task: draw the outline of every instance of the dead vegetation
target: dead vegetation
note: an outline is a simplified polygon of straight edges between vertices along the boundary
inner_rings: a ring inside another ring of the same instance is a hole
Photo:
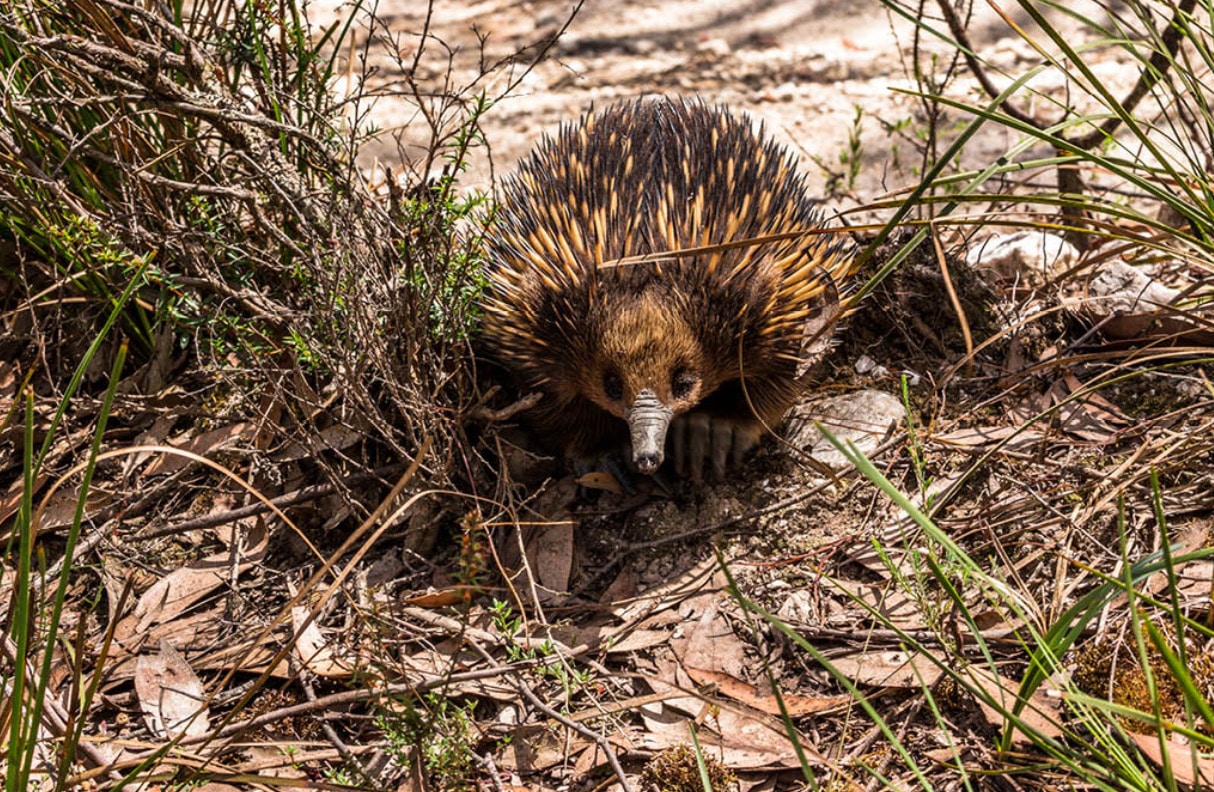
[[[472,364],[481,196],[459,191],[459,176],[498,91],[513,91],[565,21],[462,87],[449,79],[456,54],[431,27],[404,32],[356,13],[352,27],[313,32],[287,5],[225,3],[155,12],[113,0],[74,0],[54,9],[22,2],[0,10],[5,120],[0,135],[0,347],[0,587],[4,788],[387,789],[1172,789],[1213,780],[1209,667],[1214,421],[1208,288],[1211,247],[1201,103],[1186,104],[1189,156],[1135,168],[1118,144],[978,174],[956,165],[959,121],[1015,122],[948,96],[962,60],[922,87],[946,95],[923,143],[921,181],[864,211],[899,223],[856,230],[872,247],[871,282],[807,412],[862,446],[875,467],[843,445],[834,475],[821,475],[831,442],[801,421],[759,453],[747,476],[704,492],[648,486],[579,499],[574,482],[510,425],[512,397]],[[401,142],[402,173],[362,172],[355,163],[377,91],[416,108]],[[1208,20],[1186,26],[1162,85],[1205,91]],[[1154,93],[1125,126],[1162,130],[1171,106]],[[1089,176],[1059,219],[1058,166]],[[1188,7],[1180,3],[1138,20],[1156,31]],[[1090,108],[1071,111],[1077,135],[1104,119]],[[1088,234],[1085,252],[1062,245],[1066,231]],[[1157,219],[1161,203],[1184,222],[1176,228]]]

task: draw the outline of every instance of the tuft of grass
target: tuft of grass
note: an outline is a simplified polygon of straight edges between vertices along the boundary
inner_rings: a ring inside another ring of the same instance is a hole
[[[930,640],[908,632],[878,609],[857,599],[877,627],[897,634],[905,653],[922,657],[934,664],[951,690],[947,696],[983,706],[1003,721],[991,745],[1002,760],[984,771],[1042,777],[1048,786],[1079,784],[1101,790],[1172,790],[1180,788],[1179,778],[1203,777],[1214,749],[1214,709],[1209,698],[1214,630],[1183,608],[1175,585],[1165,585],[1163,599],[1151,592],[1161,589],[1157,580],[1176,581],[1179,566],[1214,559],[1214,548],[1176,554],[1171,544],[1137,559],[1124,555],[1121,575],[1107,575],[1049,624],[1042,624],[1027,592],[1015,592],[1003,581],[995,578],[893,484],[851,442],[842,442],[823,429],[833,444],[913,522],[920,532],[902,548],[922,574],[908,595],[927,589],[938,592],[964,630],[965,642],[957,642],[954,629],[928,619],[936,635]],[[873,702],[817,648],[741,592],[724,564],[734,597],[748,611],[769,623],[847,689],[889,744],[900,766],[897,777],[916,779],[917,789],[934,789],[925,768]],[[947,686],[924,683],[920,693],[941,734],[958,739],[957,714],[944,707],[940,697]],[[1004,611],[1015,628],[1011,642],[991,643],[981,626],[976,608]],[[1097,620],[1106,620],[1119,632],[1116,649],[1103,640],[1083,646]],[[957,745],[950,744],[954,765],[965,788],[976,788]],[[1021,669],[1017,686],[1002,689],[988,681],[1011,668]],[[886,560],[892,581],[903,578],[893,560],[898,554],[876,542],[879,557]],[[1153,504],[1144,504],[1166,529],[1158,480],[1153,479]],[[1128,548],[1124,501],[1119,512],[1123,554]],[[1162,746],[1162,766],[1148,755],[1149,741]],[[890,782],[878,768],[863,766],[875,781]],[[1059,709],[1041,706],[1046,687]],[[812,783],[814,769],[803,759],[803,771]],[[791,740],[797,741],[795,726],[786,718]],[[772,691],[780,697],[779,685],[771,678]]]

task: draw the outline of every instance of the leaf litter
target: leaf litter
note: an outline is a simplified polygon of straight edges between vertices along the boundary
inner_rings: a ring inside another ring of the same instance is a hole
[[[1026,656],[1016,637],[1029,618],[1046,627],[1096,581],[1091,570],[1116,570],[1118,519],[1141,556],[1167,541],[1151,514],[1150,470],[1163,480],[1162,509],[1188,550],[1207,546],[1214,441],[1209,384],[1187,350],[1156,343],[1208,344],[1208,321],[1191,311],[1134,298],[1127,312],[1109,314],[1107,293],[1094,300],[1081,272],[1065,284],[1064,315],[1104,324],[1094,337],[1000,288],[1001,327],[973,357],[974,375],[957,374],[964,350],[946,322],[933,341],[899,308],[933,283],[891,279],[887,293],[861,307],[822,381],[825,390],[878,389],[907,409],[904,422],[873,422],[865,436],[880,469],[1032,606],[1016,615],[990,603],[979,589],[961,591],[970,620],[921,572],[923,536],[905,517],[847,471],[825,484],[820,471],[798,465],[798,451],[769,444],[742,477],[705,493],[652,487],[637,496],[600,473],[575,483],[601,494],[587,503],[557,465],[547,484],[509,488],[480,469],[474,485],[502,506],[478,516],[466,498],[454,498],[427,515],[452,542],[423,552],[400,552],[405,527],[389,525],[355,565],[366,572],[392,554],[394,576],[355,575],[329,520],[336,515],[420,514],[431,494],[358,484],[312,493],[292,506],[322,558],[275,515],[244,515],[245,495],[188,458],[133,451],[122,466],[103,469],[85,506],[86,560],[69,594],[87,648],[84,666],[105,692],[85,715],[89,738],[121,755],[185,768],[188,751],[272,783],[271,761],[333,770],[352,757],[381,783],[421,790],[428,784],[422,742],[452,737],[451,706],[473,704],[473,728],[459,736],[508,774],[501,788],[553,788],[612,771],[609,755],[622,761],[634,780],[651,756],[689,743],[693,727],[705,752],[737,774],[744,789],[797,784],[802,760],[844,788],[864,780],[869,755],[890,750],[838,680],[738,603],[717,564],[714,548],[746,596],[781,616],[892,719],[914,750],[941,757],[941,779],[959,752],[941,753],[942,724],[923,713],[924,688],[943,694],[946,668],[962,672],[999,707],[978,700],[956,700],[951,736],[978,770],[998,767],[981,747],[1004,729],[1022,683]],[[313,454],[343,473],[368,472],[348,463],[368,429],[334,412],[308,445],[291,439],[266,460],[249,403],[214,416],[155,407],[129,397],[115,411],[129,425],[107,437],[107,449],[167,443],[230,465],[272,499],[296,495],[313,483],[302,472]],[[1169,762],[1181,784],[1210,783],[1210,761],[1175,736],[1130,731],[1130,737],[1155,763]],[[87,447],[89,404],[82,404],[49,452],[45,469],[63,472]],[[1067,716],[1048,686],[1038,688],[1017,715],[1030,727],[1057,739]],[[1178,602],[1198,616],[1209,607],[1209,562],[1178,564]],[[0,531],[7,531],[22,498],[18,459],[8,446],[0,457]],[[61,542],[76,500],[69,484],[44,504],[43,540]],[[169,397],[175,368],[162,356],[138,377],[144,393]],[[402,714],[398,725],[413,741],[401,758],[373,719]],[[0,414],[13,411],[18,379],[0,366]],[[1112,597],[1098,629],[1115,634],[1129,604]],[[53,699],[68,699],[74,673],[58,654]],[[940,375],[902,397],[899,372]],[[1022,262],[1024,280],[1047,284],[1057,273]],[[37,430],[46,431],[51,402],[40,395],[35,412]],[[862,375],[851,365],[863,352],[884,368]],[[1161,595],[1174,578],[1157,573],[1144,588]],[[976,649],[979,637],[1000,663],[994,671]],[[0,595],[10,590],[14,570],[0,570]],[[212,514],[215,525],[175,530]],[[486,765],[468,765],[469,777],[486,778]],[[103,590],[106,613],[88,605]],[[1013,746],[1026,746],[1020,729],[1011,728]],[[34,481],[35,497],[56,479]]]

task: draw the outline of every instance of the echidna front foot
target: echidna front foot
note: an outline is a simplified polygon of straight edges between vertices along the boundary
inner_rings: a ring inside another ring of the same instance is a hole
[[[671,430],[671,441],[675,471],[678,476],[691,479],[696,485],[704,481],[705,459],[709,460],[714,481],[725,482],[727,467],[738,468],[747,453],[757,445],[762,427],[754,420],[726,417],[703,411],[693,411],[675,418]]]

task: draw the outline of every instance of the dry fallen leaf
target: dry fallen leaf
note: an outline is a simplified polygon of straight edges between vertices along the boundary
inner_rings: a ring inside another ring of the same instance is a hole
[[[898,584],[893,581],[883,581],[879,583],[862,582],[844,579],[823,579],[822,588],[826,590],[835,590],[847,598],[848,605],[856,601],[871,608],[882,617],[882,621],[907,630],[926,628],[920,605],[903,591],[898,588]],[[857,606],[852,610],[860,610]]]
[[[194,737],[206,734],[210,728],[205,695],[201,682],[185,659],[168,641],[161,643],[160,654],[153,656],[141,656],[136,663],[134,686],[146,724],[153,734],[161,738]]]
[[[173,442],[174,446],[204,457],[209,453],[239,439],[252,440],[254,431],[250,424],[241,422],[215,429],[193,437],[184,442]],[[171,453],[162,453],[143,470],[142,476],[164,475],[176,472],[195,462],[191,458]]]
[[[216,589],[226,584],[231,579],[233,560],[230,552],[225,551],[198,560],[185,567],[179,568],[158,580],[141,596],[133,611],[121,619],[115,628],[114,637],[120,645],[137,637],[143,638],[153,625],[169,622]],[[237,572],[244,571],[263,558],[268,544],[268,534],[264,520],[256,518],[247,538],[247,550],[236,563]]]
[[[352,666],[346,659],[337,656],[322,634],[316,620],[309,622],[306,627],[301,627],[308,617],[308,610],[300,605],[291,609],[292,626],[298,636],[293,649],[300,662],[310,671],[319,676],[332,679],[348,678],[352,673]]]
[[[734,632],[731,624],[722,617],[715,603],[702,612],[698,620],[687,625],[683,639],[672,641],[675,654],[689,672],[694,669],[724,673],[737,678],[745,677],[747,669],[747,646]]]
[[[724,704],[711,706],[702,702],[703,717],[697,728],[697,737],[704,750],[732,769],[740,772],[798,768],[800,762],[780,719],[760,712]],[[637,738],[638,747],[648,750],[660,751],[689,741],[689,724],[693,719],[671,705],[671,700],[642,706],[638,709],[647,730]],[[803,739],[800,744],[811,765],[818,765],[824,762],[820,754]]]
[[[518,725],[512,732],[507,747],[497,758],[499,768],[530,774],[544,771],[564,763],[590,744],[586,739],[578,735],[566,735],[552,728],[546,723]]]
[[[419,593],[402,599],[404,603],[412,606],[435,609],[454,606],[471,600],[484,591],[483,587],[458,585],[447,588]]]
[[[574,525],[567,520],[546,526],[529,528],[526,533],[528,537],[524,549],[529,567],[542,587],[554,592],[568,592],[574,564]]]
[[[857,683],[877,687],[911,689],[919,689],[932,686],[943,676],[942,666],[925,654],[917,653],[910,654],[896,650],[859,651],[848,655],[831,658],[831,665]]]
[[[573,479],[577,485],[590,489],[607,491],[617,495],[622,494],[623,490],[615,477],[609,473],[598,471],[592,471]]]
[[[1024,451],[1035,447],[1046,436],[1039,430],[1022,426],[994,426],[965,428],[942,434],[933,434],[931,440],[947,445],[978,450],[1001,443],[1004,449],[1010,451]]]
[[[338,450],[343,450],[366,438],[367,432],[363,429],[338,424],[325,428],[319,432],[319,448],[294,441],[288,443],[284,448],[272,455],[275,462],[287,462],[314,457],[319,452],[327,449]]]
[[[637,629],[629,631],[616,639],[608,642],[601,650],[609,654],[615,654],[640,651],[659,645],[669,640],[672,634],[669,630]]]
[[[783,693],[779,698],[774,693],[760,694],[760,688],[724,673],[689,668],[688,673],[697,684],[714,686],[718,694],[722,695],[767,714],[780,716],[780,699],[790,717],[801,717],[845,706],[853,700],[849,695],[814,697]]]
[[[1169,736],[1162,746],[1158,734],[1150,734],[1131,733],[1130,737],[1142,752],[1157,766],[1163,767],[1163,757],[1165,750],[1174,780],[1193,787],[1204,789],[1214,785],[1214,757],[1200,753],[1192,743],[1184,742],[1174,734]]]
[[[1064,735],[1060,726],[1061,716],[1058,707],[1058,702],[1048,697],[1042,687],[1037,687],[1027,704],[1020,709],[1017,717],[1027,725],[1047,737],[1058,738]],[[1020,684],[984,667],[972,665],[964,672],[975,686],[981,688],[994,700],[1000,702],[1003,709],[1010,711],[1016,707]],[[1005,725],[1005,718],[1001,713],[981,700],[977,701],[988,723],[1002,729]],[[1031,738],[1019,729],[1013,729],[1012,742],[1020,745],[1031,744]]]

